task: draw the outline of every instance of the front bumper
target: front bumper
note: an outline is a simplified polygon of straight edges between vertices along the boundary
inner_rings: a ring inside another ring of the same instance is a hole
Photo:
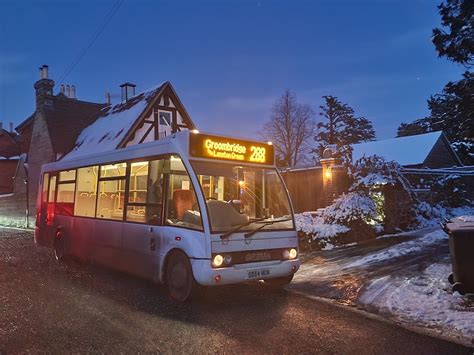
[[[212,286],[241,283],[248,281],[253,281],[261,279],[268,279],[289,276],[293,274],[299,269],[300,263],[300,259],[280,261],[270,261],[241,264],[230,267],[216,268],[211,268],[211,260],[191,259],[191,263],[195,280],[200,284],[204,286]],[[256,271],[259,270],[269,270],[269,275],[261,278],[249,278],[249,271]]]

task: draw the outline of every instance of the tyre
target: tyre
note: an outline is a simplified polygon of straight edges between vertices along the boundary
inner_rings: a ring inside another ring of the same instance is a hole
[[[64,235],[60,232],[58,232],[55,237],[54,242],[54,247],[53,245],[54,251],[54,256],[57,262],[62,262],[66,260],[65,243],[65,239]]]
[[[452,289],[453,292],[457,292],[461,295],[465,295],[466,291],[464,285],[462,283],[458,282],[457,282],[453,284]]]
[[[450,284],[454,284],[454,277],[453,273],[450,273],[448,277],[448,281]]]
[[[199,287],[194,278],[191,265],[187,256],[183,252],[175,251],[168,258],[165,273],[166,283],[169,296],[174,300],[180,302],[184,302],[189,299],[194,295],[195,295]]]
[[[291,275],[289,276],[276,278],[264,280],[265,284],[269,286],[274,289],[280,289],[289,284],[292,280],[293,279],[293,275]]]

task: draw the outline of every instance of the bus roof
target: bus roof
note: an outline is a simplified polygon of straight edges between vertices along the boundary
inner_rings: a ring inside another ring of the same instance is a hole
[[[183,159],[212,161],[214,160],[225,163],[235,162],[243,164],[272,166],[274,165],[273,152],[273,148],[270,143],[265,143],[254,141],[243,140],[235,138],[223,136],[218,136],[201,133],[196,133],[186,130],[152,142],[143,143],[120,149],[111,150],[106,152],[93,153],[77,157],[68,158],[67,156],[61,160],[43,165],[43,172],[72,169],[77,167],[95,165],[111,162],[116,162],[168,154],[179,154]],[[203,154],[197,154],[195,149],[188,149],[196,139],[198,136],[200,140],[209,139],[219,140],[228,144],[227,142],[244,145],[254,145],[259,147],[270,146],[272,158],[264,161],[252,161],[247,159],[248,155],[242,160],[237,160],[211,156]]]

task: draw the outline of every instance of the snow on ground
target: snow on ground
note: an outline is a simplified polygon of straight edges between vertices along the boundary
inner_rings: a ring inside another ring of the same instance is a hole
[[[447,236],[442,230],[438,230],[427,234],[419,238],[398,244],[385,250],[372,254],[366,256],[356,260],[344,266],[344,268],[352,268],[374,263],[380,262],[414,253],[419,251],[430,245],[435,244],[441,240],[447,238]]]
[[[451,271],[451,265],[447,263],[434,263],[427,268],[418,276],[407,277],[397,276],[386,276],[372,281],[369,285],[365,286],[357,302],[370,309],[375,309],[382,314],[387,313],[403,321],[439,330],[448,335],[459,338],[459,334],[467,340],[474,339],[474,303],[469,304],[468,300],[457,293],[452,294],[450,285],[447,280],[447,276]]]

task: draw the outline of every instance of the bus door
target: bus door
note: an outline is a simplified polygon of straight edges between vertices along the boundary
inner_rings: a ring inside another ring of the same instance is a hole
[[[148,278],[153,277],[156,270],[158,270],[159,260],[159,251],[161,243],[161,228],[159,227],[162,223],[164,182],[166,177],[164,172],[169,169],[169,160],[166,158],[149,161],[134,162],[129,165],[129,180],[127,188],[127,197],[125,209],[126,211],[122,242],[122,246],[123,260],[127,260],[126,271]]]
[[[56,195],[57,177],[57,173],[50,173],[44,175],[43,182],[43,191],[40,214],[39,223],[39,239],[43,245],[52,246],[53,242],[54,232],[54,221],[55,209]]]

